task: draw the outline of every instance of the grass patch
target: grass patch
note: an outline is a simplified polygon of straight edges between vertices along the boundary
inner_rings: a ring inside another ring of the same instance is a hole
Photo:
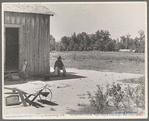
[[[123,83],[129,83],[140,84],[144,84],[145,82],[145,76],[138,78],[127,79],[121,80],[117,80]]]
[[[59,55],[61,55],[63,59],[63,62],[66,68],[75,68],[80,69],[95,70],[99,71],[110,70],[108,71],[123,73],[121,72],[130,73],[144,74],[145,72],[145,62],[144,54],[142,53],[132,53],[114,52],[102,52],[98,51],[80,52],[72,52],[67,51],[69,52],[58,52],[49,54],[52,56],[49,58],[55,58],[55,59],[51,59],[50,64],[51,67],[53,67],[56,59],[58,56]]]

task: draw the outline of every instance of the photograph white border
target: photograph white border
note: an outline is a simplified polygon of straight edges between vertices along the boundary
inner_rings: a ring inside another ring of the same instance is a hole
[[[146,110],[145,108],[146,115],[142,116],[123,116],[110,114],[108,115],[104,114],[94,115],[93,114],[89,115],[82,115],[84,114],[76,115],[75,114],[73,115],[66,114],[62,115],[51,115],[43,114],[37,115],[37,114],[30,116],[26,114],[23,116],[22,117],[18,115],[9,115],[9,117],[7,118],[7,114],[6,116],[3,111],[4,109],[4,100],[3,96],[4,96],[3,92],[4,84],[4,67],[3,69],[4,61],[4,45],[3,47],[4,39],[4,16],[3,5],[6,4],[10,4],[8,3],[15,4],[125,4],[133,4],[134,2],[17,2],[13,3],[9,2],[3,2],[2,5],[2,25],[1,23],[2,27],[2,113],[3,119],[139,119],[143,119],[148,118],[148,80],[148,62],[147,57],[148,59],[148,53],[147,48],[148,50],[147,32],[147,2],[144,1],[138,2],[135,1],[135,4],[138,3],[138,4],[143,3],[145,6],[145,16],[146,14],[145,21],[145,26],[146,24],[145,33],[145,89],[145,96],[146,94],[145,102]]]

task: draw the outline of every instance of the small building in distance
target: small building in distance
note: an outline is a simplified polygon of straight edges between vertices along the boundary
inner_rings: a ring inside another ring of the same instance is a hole
[[[119,52],[135,52],[135,50],[129,49],[120,49]]]
[[[44,6],[33,4],[3,4],[3,19],[4,43],[4,48],[5,46],[4,53],[4,71],[7,72],[20,71],[24,63],[24,60],[27,60],[28,65],[27,66],[27,74],[30,75],[49,74],[50,70],[49,54],[50,48],[49,50],[50,44],[49,46],[50,22],[50,16],[54,16],[54,13]]]

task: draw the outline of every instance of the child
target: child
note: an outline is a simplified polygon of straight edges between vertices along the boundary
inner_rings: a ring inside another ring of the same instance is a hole
[[[26,79],[27,74],[26,76],[26,74],[27,62],[25,58],[24,63],[22,67],[20,76],[24,79]]]

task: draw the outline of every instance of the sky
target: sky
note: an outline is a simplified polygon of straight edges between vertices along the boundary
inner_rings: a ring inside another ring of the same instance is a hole
[[[56,15],[50,17],[50,32],[56,40],[56,41],[60,41],[61,37],[66,36],[70,36],[75,32],[77,34],[81,32],[85,32],[89,34],[95,33],[98,30],[107,30],[111,33],[111,38],[114,39],[121,38],[119,37],[127,34],[131,35],[131,38],[139,37],[138,31],[141,30],[146,30],[146,16],[147,18],[146,10],[146,6],[145,2],[128,2],[120,3],[122,2],[116,3],[103,2],[93,3],[66,3],[62,2],[64,3],[45,3],[47,4],[41,3],[45,6],[51,11],[55,13]]]

